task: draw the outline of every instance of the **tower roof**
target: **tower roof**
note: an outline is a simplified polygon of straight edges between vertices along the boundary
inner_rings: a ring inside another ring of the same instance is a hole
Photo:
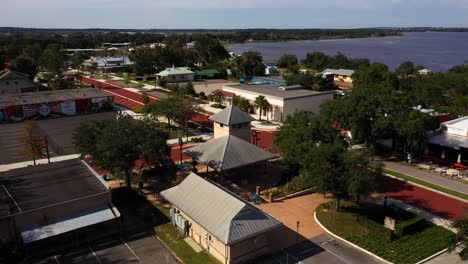
[[[230,105],[221,111],[209,117],[209,119],[214,121],[215,122],[220,123],[224,125],[230,125],[244,123],[250,122],[256,120],[247,113],[238,108],[238,107]]]

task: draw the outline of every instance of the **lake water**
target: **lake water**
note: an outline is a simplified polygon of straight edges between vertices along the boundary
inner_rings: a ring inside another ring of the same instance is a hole
[[[453,66],[468,63],[468,32],[459,33],[457,32],[410,32],[398,37],[346,39],[311,41],[277,42],[235,44],[227,48],[238,54],[248,51],[256,51],[261,52],[265,61],[276,61],[282,54],[287,53],[296,55],[299,59],[303,59],[307,53],[317,51],[323,52],[330,55],[340,52],[349,57],[356,58],[367,58],[374,62],[380,62],[386,64],[392,69],[398,66],[401,62],[408,61],[412,61],[417,65],[421,65],[434,71],[445,71]]]

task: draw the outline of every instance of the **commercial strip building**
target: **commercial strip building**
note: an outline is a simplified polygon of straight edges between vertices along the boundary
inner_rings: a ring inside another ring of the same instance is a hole
[[[432,132],[428,135],[429,139],[430,146],[434,152],[436,152],[442,156],[446,159],[453,162],[463,163],[463,162],[467,163],[468,159],[468,117],[463,117],[442,123],[437,131]]]
[[[113,111],[114,107],[114,102],[113,97],[98,89],[92,88],[84,88],[80,89],[75,89],[35,92],[16,94],[11,94],[0,96],[0,123],[9,122],[16,122],[26,120],[34,120],[64,116],[69,116],[92,113],[109,111]]]
[[[16,169],[0,173],[0,235],[1,239],[14,242],[32,248],[39,246],[46,246],[50,248],[63,245],[63,243],[86,241],[109,233],[118,232],[120,213],[112,203],[110,189],[106,182],[101,179],[94,170],[81,160],[74,159],[43,165]]]
[[[344,69],[337,69],[339,70],[333,69],[327,69],[320,73],[321,74],[323,78],[328,78],[333,80],[336,86],[342,89],[352,89],[353,87],[353,82],[352,75],[354,74],[354,70]]]
[[[273,239],[279,229],[284,224],[231,192],[216,184],[200,177],[192,172],[180,184],[160,193],[164,198],[172,204],[171,215],[172,223],[211,254],[223,263],[241,263],[272,252],[276,250]]]
[[[124,71],[128,68],[127,67],[134,64],[127,56],[124,56],[120,57],[92,57],[81,64],[89,71],[90,69],[95,67],[100,70],[108,72],[115,72]]]
[[[9,94],[21,93],[30,92],[36,92],[40,90],[46,90],[46,87],[32,81],[29,75],[8,69],[0,70],[0,95]]]
[[[164,80],[167,82],[181,82],[194,81],[195,77],[195,72],[191,71],[188,67],[173,67],[171,68],[167,68],[163,71],[160,72],[156,74],[156,78],[159,80]]]
[[[335,91],[317,92],[318,91],[307,90],[300,86],[276,86],[269,84],[230,84],[223,86],[223,91],[233,93],[237,96],[241,96],[253,103],[258,96],[264,96],[272,107],[270,111],[263,113],[263,118],[268,118],[269,120],[282,121],[288,116],[298,111],[306,111],[315,114],[319,114],[321,103],[334,98]],[[257,108],[257,114],[259,111]]]

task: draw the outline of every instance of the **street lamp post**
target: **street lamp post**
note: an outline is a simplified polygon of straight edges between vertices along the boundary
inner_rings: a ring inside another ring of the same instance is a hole
[[[252,130],[252,132],[253,142],[251,142],[255,145],[257,145],[259,131],[258,133],[256,130]]]
[[[180,149],[180,164],[182,167],[183,156],[182,149],[183,145],[183,141],[181,137],[180,139],[179,137],[178,142]]]
[[[296,226],[296,245],[298,243],[299,237],[299,229],[300,221],[297,221]]]
[[[186,142],[188,142],[188,122],[187,120],[184,124],[184,125],[186,132]]]

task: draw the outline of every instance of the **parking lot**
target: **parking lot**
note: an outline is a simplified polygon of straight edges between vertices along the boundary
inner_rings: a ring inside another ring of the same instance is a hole
[[[157,263],[166,264],[179,263],[162,244],[161,242],[152,235],[147,233],[139,233],[129,240],[125,240],[121,237],[115,237],[97,241],[87,245],[59,254],[54,255],[33,263],[38,264],[105,264],[128,263]]]

